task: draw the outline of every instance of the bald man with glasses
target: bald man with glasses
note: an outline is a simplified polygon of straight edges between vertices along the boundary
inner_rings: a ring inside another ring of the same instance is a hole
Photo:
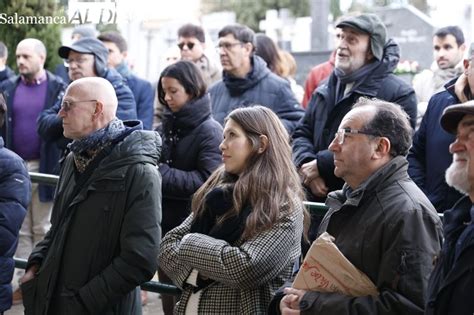
[[[30,255],[21,286],[26,315],[35,314],[141,314],[141,303],[138,286],[152,278],[157,268],[156,260],[161,236],[161,176],[158,170],[158,164],[161,148],[161,138],[157,132],[144,130],[139,120],[122,121],[116,117],[118,102],[114,88],[107,80],[95,76],[74,80],[67,89],[58,114],[61,119],[65,137],[73,140],[68,147],[70,151],[61,165],[57,192],[52,212],[51,229]]]

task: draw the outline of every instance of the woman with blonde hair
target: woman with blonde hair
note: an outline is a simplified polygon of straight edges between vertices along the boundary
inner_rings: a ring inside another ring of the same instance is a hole
[[[160,266],[183,292],[175,310],[179,314],[265,314],[273,292],[290,277],[293,264],[300,254],[300,243],[303,230],[304,209],[302,200],[303,196],[299,178],[292,161],[288,134],[277,116],[268,108],[261,106],[252,106],[233,110],[226,119],[223,135],[224,139],[220,145],[224,165],[215,171],[194,195],[192,202],[192,214],[179,226],[168,233],[163,239],[159,259]]]

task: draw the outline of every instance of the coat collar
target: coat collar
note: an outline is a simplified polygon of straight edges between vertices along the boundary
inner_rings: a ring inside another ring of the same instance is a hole
[[[357,207],[362,201],[367,193],[370,197],[379,190],[390,185],[394,182],[408,176],[407,173],[408,163],[405,157],[401,156],[397,156],[379,169],[363,182],[360,186],[353,190],[345,183],[342,190],[331,192],[328,196],[326,203],[330,208],[335,208],[339,209],[344,205],[348,205]]]

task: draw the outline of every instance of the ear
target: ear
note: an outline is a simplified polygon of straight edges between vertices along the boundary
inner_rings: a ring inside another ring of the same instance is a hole
[[[97,119],[103,112],[104,108],[104,103],[103,105],[102,101],[97,101],[96,104],[95,109],[93,115],[93,119]]]
[[[384,137],[380,137],[374,144],[375,145],[375,149],[373,155],[374,159],[380,159],[390,155],[391,145],[390,141],[388,138]]]
[[[467,71],[469,67],[469,63],[470,63],[468,59],[463,59],[464,72],[467,76],[466,71]]]
[[[264,153],[268,146],[268,141],[269,141],[267,136],[265,135],[260,135],[259,137],[260,141],[258,150],[258,154]]]

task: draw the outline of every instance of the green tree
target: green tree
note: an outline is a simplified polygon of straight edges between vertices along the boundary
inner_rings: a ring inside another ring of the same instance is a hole
[[[203,0],[202,4],[204,13],[208,13],[227,10],[236,12],[237,22],[247,25],[255,31],[259,31],[259,22],[264,19],[266,11],[274,9],[277,10],[285,8],[289,9],[295,17],[308,16],[309,14],[309,0],[228,0]]]
[[[45,68],[52,69],[61,62],[60,58],[57,53],[57,51],[61,44],[61,30],[62,26],[60,23],[42,24],[16,24],[0,23],[0,40],[3,41],[9,50],[8,65],[14,69],[17,69],[15,59],[15,50],[18,43],[25,38],[36,38],[40,40],[45,44],[47,51],[47,56]],[[49,17],[62,16],[63,12],[55,0],[0,0],[0,5],[2,16],[6,19],[15,16],[15,12],[18,17],[23,16]]]

